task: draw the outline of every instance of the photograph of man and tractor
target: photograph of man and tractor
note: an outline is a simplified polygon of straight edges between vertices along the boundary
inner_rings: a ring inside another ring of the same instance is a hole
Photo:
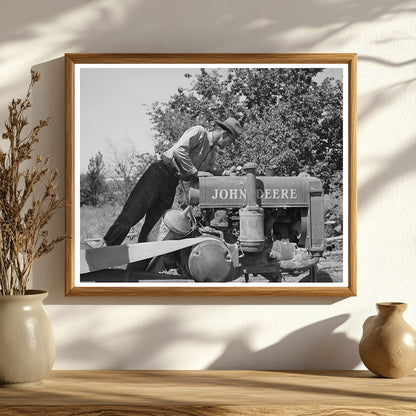
[[[138,282],[172,283],[261,284],[343,283],[346,279],[343,266],[344,200],[344,150],[345,146],[343,68],[298,66],[274,67],[182,68],[175,70],[174,91],[167,91],[163,100],[141,101],[140,93],[130,99],[142,105],[151,129],[152,152],[140,148],[141,137],[125,137],[121,127],[119,137],[97,139],[93,152],[88,150],[88,162],[80,173],[80,282]],[[121,90],[127,82],[114,71],[110,77]],[[86,80],[100,79],[99,73],[109,69],[95,69],[84,76]],[[85,152],[82,143],[88,141],[81,130],[81,153]],[[144,69],[136,71],[139,81]],[[174,72],[167,67],[164,77]],[[89,105],[87,92],[83,104]],[[92,115],[86,122],[94,122]]]

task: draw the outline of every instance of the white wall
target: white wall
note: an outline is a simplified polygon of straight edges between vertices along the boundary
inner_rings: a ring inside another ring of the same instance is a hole
[[[358,52],[358,243],[358,297],[345,299],[335,298],[218,299],[202,298],[64,298],[64,246],[36,263],[32,286],[50,291],[45,307],[53,323],[57,347],[55,369],[221,369],[229,368],[302,369],[340,369],[361,368],[358,347],[363,320],[374,312],[377,301],[401,301],[410,303],[405,318],[416,328],[416,117],[416,50],[415,46],[416,10],[414,1],[390,0],[301,0],[214,1],[190,0],[102,0],[35,0],[2,1],[0,17],[0,120],[5,120],[8,100],[24,95],[32,66],[42,73],[42,81],[37,84],[33,101],[34,119],[51,116],[53,124],[42,132],[40,150],[51,156],[57,168],[64,173],[64,76],[63,53],[71,52]],[[62,211],[53,221],[57,232],[64,233],[64,216]],[[61,174],[61,194],[64,179]]]

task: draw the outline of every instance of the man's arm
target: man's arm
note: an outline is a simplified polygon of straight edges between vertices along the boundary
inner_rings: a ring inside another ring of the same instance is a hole
[[[214,174],[210,172],[206,171],[198,171],[197,174],[198,177],[209,177],[214,176]]]
[[[187,130],[181,137],[175,145],[171,147],[172,154],[172,158],[175,162],[178,167],[181,174],[184,179],[187,180],[191,179],[192,177],[196,177],[198,173],[198,169],[194,166],[190,157],[190,152],[202,139],[205,132],[204,128],[200,126],[196,126]]]

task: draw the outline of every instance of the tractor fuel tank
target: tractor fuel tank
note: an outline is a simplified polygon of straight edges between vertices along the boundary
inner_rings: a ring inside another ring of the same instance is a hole
[[[222,282],[231,280],[235,278],[235,269],[233,263],[233,257],[229,247],[220,239],[216,238],[211,238],[181,252],[182,262],[187,273],[197,282]]]

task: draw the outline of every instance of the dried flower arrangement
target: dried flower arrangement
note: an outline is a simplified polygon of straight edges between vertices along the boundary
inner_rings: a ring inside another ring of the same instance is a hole
[[[9,120],[5,123],[6,131],[2,137],[9,149],[5,151],[0,150],[0,295],[24,295],[27,287],[33,262],[40,257],[50,252],[58,242],[64,240],[66,236],[60,236],[51,239],[49,231],[45,228],[57,208],[63,205],[63,200],[59,198],[56,192],[56,179],[58,171],[51,171],[48,165],[49,157],[44,158],[38,155],[36,159],[29,168],[24,167],[32,157],[34,145],[39,141],[38,137],[40,130],[49,124],[50,119],[42,120],[26,134],[22,133],[28,122],[24,114],[27,109],[31,107],[30,98],[33,86],[41,78],[38,72],[32,71],[30,84],[25,98],[13,100],[9,106]]]

